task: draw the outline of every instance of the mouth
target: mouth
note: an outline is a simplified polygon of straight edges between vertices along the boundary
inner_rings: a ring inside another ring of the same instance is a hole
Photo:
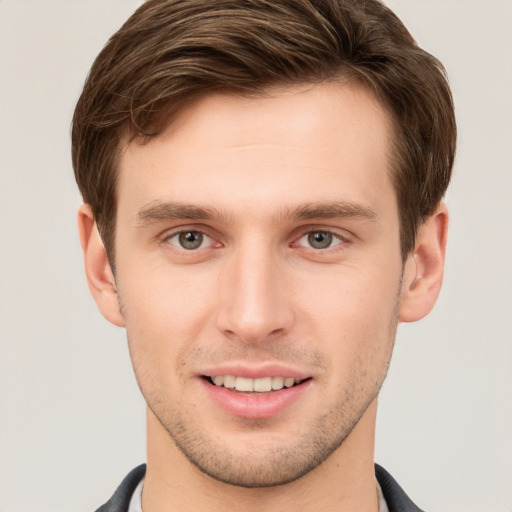
[[[291,388],[299,386],[308,381],[312,378],[298,379],[290,377],[276,376],[271,376],[256,378],[249,378],[240,376],[228,375],[218,375],[216,376],[203,376],[203,379],[210,383],[211,385],[229,390],[229,391],[246,394],[264,394]]]
[[[283,414],[297,403],[305,403],[302,399],[309,396],[313,387],[313,376],[307,376],[298,372],[294,375],[278,365],[274,368],[268,368],[250,369],[241,367],[240,372],[218,369],[214,373],[206,372],[200,376],[208,397],[225,412],[232,416],[253,419],[258,419],[276,417]],[[287,371],[288,375],[281,371]]]

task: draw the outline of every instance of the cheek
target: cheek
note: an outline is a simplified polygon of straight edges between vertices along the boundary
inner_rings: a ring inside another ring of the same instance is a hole
[[[329,324],[346,323],[360,325],[362,317],[369,323],[378,323],[385,320],[389,320],[395,309],[400,286],[400,272],[387,269],[380,275],[367,268],[354,269],[350,268],[343,268],[336,271],[327,272],[322,276],[305,273],[297,277],[302,281],[298,288],[297,299],[305,310],[313,317],[325,317]]]
[[[211,274],[192,267],[175,267],[165,262],[145,270],[143,273],[132,273],[125,279],[121,279],[121,289],[124,309],[126,314],[128,323],[136,329],[140,327],[147,331],[153,331],[158,332],[176,337],[186,332],[191,334],[193,330],[199,328],[214,301],[212,295],[214,287]]]
[[[162,265],[142,274],[132,274],[124,280],[120,279],[119,291],[122,304],[131,356],[138,379],[150,377],[144,375],[145,370],[151,368],[151,378],[160,381],[171,381],[177,375],[186,363],[189,354],[201,337],[201,332],[207,329],[211,321],[212,285],[202,276],[191,277],[188,273],[178,272],[171,272],[169,266]]]
[[[300,307],[305,324],[315,331],[309,334],[313,338],[321,337],[323,345],[335,358],[345,361],[355,357],[359,354],[367,353],[369,357],[390,351],[393,342],[397,319],[396,311],[400,282],[400,273],[388,273],[385,278],[378,278],[370,273],[343,269],[324,280],[326,286],[318,287],[319,279],[313,279],[308,282],[303,282],[300,293]]]

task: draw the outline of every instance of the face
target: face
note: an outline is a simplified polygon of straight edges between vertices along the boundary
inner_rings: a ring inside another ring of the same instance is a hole
[[[243,486],[268,486],[292,481],[312,470],[338,450],[374,401],[385,376],[394,343],[402,273],[397,205],[388,167],[390,127],[386,113],[368,91],[352,86],[332,83],[275,90],[263,97],[248,99],[225,94],[210,95],[186,107],[165,132],[144,145],[134,142],[127,146],[120,162],[116,235],[116,284],[137,380],[150,410],[149,415],[198,468],[219,480]]]

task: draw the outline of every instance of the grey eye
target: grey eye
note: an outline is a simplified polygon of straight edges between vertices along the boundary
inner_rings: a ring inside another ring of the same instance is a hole
[[[203,234],[197,231],[189,231],[183,232],[178,234],[178,239],[179,245],[185,249],[190,250],[198,249],[202,245],[203,241]]]
[[[307,235],[307,239],[310,246],[316,249],[325,249],[331,246],[333,241],[333,235],[330,233],[322,231],[315,231],[311,232]]]

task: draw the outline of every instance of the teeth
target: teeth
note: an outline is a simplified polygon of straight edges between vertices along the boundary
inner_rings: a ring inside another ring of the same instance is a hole
[[[238,391],[252,392],[253,390],[253,379],[246,378],[240,377],[236,377],[235,384],[235,389]]]
[[[284,387],[288,387],[286,388],[292,387],[295,383],[295,379],[291,378],[287,378],[285,379],[284,380]]]
[[[273,377],[272,380],[272,389],[275,390],[279,390],[283,388],[284,384],[284,378],[282,377]]]
[[[268,392],[272,390],[272,378],[270,377],[267,377],[263,378],[259,378],[254,380],[253,389],[254,391],[259,392]]]
[[[224,383],[224,376],[217,376],[212,379],[215,385],[218,386],[222,386]]]
[[[241,392],[255,392],[262,393],[269,392],[273,390],[280,390],[284,387],[289,388],[296,384],[298,384],[302,381],[299,379],[279,377],[266,377],[254,379],[237,376],[227,375],[211,377],[213,382],[217,386],[222,386],[229,389],[234,389]]]
[[[235,387],[235,377],[233,376],[228,375],[223,377],[224,381],[223,385],[227,388],[231,388],[230,389]]]

